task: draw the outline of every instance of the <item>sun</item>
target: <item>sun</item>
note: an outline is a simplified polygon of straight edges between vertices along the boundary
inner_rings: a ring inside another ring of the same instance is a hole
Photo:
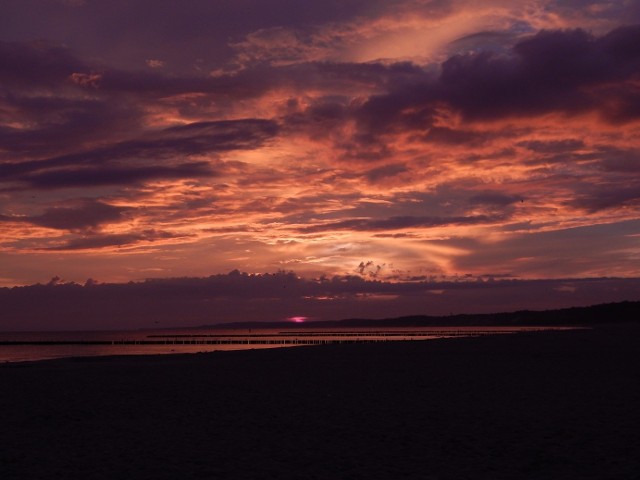
[[[288,317],[287,320],[294,323],[304,323],[308,318],[309,317],[301,316],[295,316],[291,317]]]

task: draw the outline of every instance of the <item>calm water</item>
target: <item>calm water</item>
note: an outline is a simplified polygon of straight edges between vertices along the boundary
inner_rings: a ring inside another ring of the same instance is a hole
[[[90,332],[0,332],[0,362],[14,362],[85,356],[141,355],[208,352],[223,350],[239,350],[261,348],[278,348],[331,343],[352,343],[394,341],[417,341],[449,337],[515,333],[525,331],[549,329],[548,327],[458,327],[386,328],[302,328],[289,329],[231,330],[207,329],[190,329]],[[566,327],[552,327],[557,330]]]

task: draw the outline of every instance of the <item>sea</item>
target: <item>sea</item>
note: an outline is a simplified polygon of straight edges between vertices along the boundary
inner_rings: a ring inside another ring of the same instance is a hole
[[[434,327],[378,328],[374,327],[358,328],[318,328],[296,326],[295,328],[247,329],[192,328],[124,331],[20,332],[0,332],[0,362],[27,362],[76,357],[99,356],[190,354],[216,351],[276,348],[287,348],[333,344],[374,343],[393,341],[422,341],[444,338],[513,334],[521,332],[555,329],[567,329],[572,327]]]

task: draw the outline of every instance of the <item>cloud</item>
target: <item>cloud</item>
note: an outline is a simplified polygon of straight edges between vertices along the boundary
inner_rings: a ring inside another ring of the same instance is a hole
[[[134,184],[145,180],[163,178],[194,178],[215,175],[215,170],[205,161],[189,162],[179,161],[185,157],[256,148],[278,133],[278,127],[274,121],[247,119],[243,120],[212,122],[196,122],[182,126],[170,127],[157,132],[147,134],[138,139],[121,142],[87,151],[39,160],[5,163],[0,174],[0,181],[21,181],[38,188],[58,188],[120,184]]]
[[[74,202],[78,204],[68,207],[64,206],[48,208],[41,215],[27,216],[16,216],[0,215],[0,222],[12,222],[27,223],[52,229],[73,231],[77,230],[94,229],[109,224],[119,223],[126,219],[125,213],[130,210],[129,208],[113,206],[97,200],[85,200],[78,202]]]
[[[68,279],[90,264],[109,271],[109,279],[133,278],[152,267],[187,276],[237,268],[259,271],[294,264],[302,274],[344,274],[367,258],[389,266],[379,277],[414,278],[434,272],[463,275],[466,267],[516,275],[562,271],[551,231],[608,223],[608,228],[637,217],[637,135],[640,26],[633,26],[637,5],[585,1],[530,3],[404,0],[396,3],[358,0],[294,3],[287,0],[192,1],[186,10],[175,0],[159,0],[150,11],[148,1],[85,2],[80,9],[49,0],[9,0],[0,9],[0,81],[0,263],[9,266],[16,283],[28,281],[43,267]],[[577,275],[602,272],[603,258],[620,262],[610,268],[628,276],[635,256],[625,236],[594,244],[592,252],[564,250],[567,269]],[[65,262],[78,249],[83,267]],[[504,257],[495,245],[506,246]]]
[[[71,8],[60,0],[25,0],[18,2],[12,1],[3,2],[3,15],[0,19],[0,28],[5,39],[44,38],[60,39],[89,58],[102,58],[108,63],[126,69],[143,67],[146,59],[163,58],[174,72],[192,70],[196,64],[207,70],[231,60],[235,52],[229,47],[229,42],[238,42],[254,31],[279,27],[287,28],[349,20],[357,16],[371,16],[381,13],[386,2],[367,0],[353,0],[295,3],[284,0],[273,0],[268,3],[255,0],[227,1],[191,0],[187,9],[177,0],[158,0],[151,5],[147,0],[113,0],[108,8],[98,2],[84,2],[80,8]],[[113,39],[113,31],[118,32],[118,42]],[[78,0],[69,0],[69,3],[82,3]]]
[[[596,40],[582,30],[568,31],[544,31],[516,44],[510,57],[501,56],[488,52],[453,57],[443,63],[441,77],[442,95],[452,106],[462,112],[467,118],[478,119],[497,118],[507,115],[535,115],[552,111],[576,113],[594,108],[598,103],[594,97],[580,88],[599,84],[619,77],[627,62],[623,60],[615,62],[614,55],[607,55],[603,48],[598,48]]]
[[[145,63],[151,68],[160,68],[164,67],[166,62],[156,59],[147,59]]]
[[[640,233],[640,221],[634,220],[611,222],[572,228],[559,228],[528,232],[523,232],[481,243],[482,239],[460,239],[442,240],[439,244],[453,246],[464,245],[466,254],[455,257],[452,262],[457,271],[472,272],[477,275],[492,272],[527,278],[555,278],[576,276],[580,272],[585,272],[585,276],[604,276],[627,275],[625,262],[633,262],[639,251],[637,238]]]
[[[627,207],[633,209],[640,205],[640,182],[634,181],[630,181],[631,185],[622,187],[617,185],[604,185],[586,186],[580,190],[577,197],[569,202],[571,206],[585,210],[591,213],[614,208]]]
[[[132,245],[141,242],[154,242],[162,240],[168,240],[189,237],[192,235],[186,234],[179,234],[151,229],[140,232],[133,232],[118,234],[99,233],[97,234],[90,233],[79,238],[69,240],[59,245],[44,248],[41,250],[58,251],[93,250],[109,247],[120,247]]]
[[[640,151],[635,149],[625,150],[621,150],[613,148],[604,148],[597,154],[600,159],[599,166],[606,172],[623,172],[631,173],[640,171]]]
[[[0,41],[0,79],[4,86],[26,88],[31,88],[39,86],[44,86],[48,88],[61,88],[73,72],[86,70],[86,65],[75,57],[68,49],[43,41],[21,42],[12,42]]]
[[[479,215],[475,216],[453,217],[429,217],[399,216],[382,219],[351,219],[304,227],[299,230],[303,233],[313,233],[325,231],[340,230],[367,231],[394,230],[408,228],[426,228],[449,225],[472,225],[488,223],[492,223],[504,220],[502,217],[492,217],[484,215]]]
[[[501,135],[491,132],[478,132],[470,130],[464,130],[438,126],[431,126],[426,134],[421,137],[421,140],[425,142],[431,142],[446,145],[464,145],[468,147],[480,146]]]
[[[120,168],[111,166],[55,169],[23,176],[16,179],[28,183],[30,187],[34,187],[42,189],[49,189],[77,187],[94,187],[108,185],[134,185],[144,181],[162,179],[173,179],[207,177],[215,176],[215,172],[211,169],[208,162],[191,162],[174,166],[124,167]]]
[[[392,164],[370,170],[366,173],[366,177],[371,183],[375,183],[389,178],[390,177],[394,177],[400,174],[407,172],[408,170],[406,166],[398,164]]]
[[[474,195],[469,198],[469,203],[474,204],[497,206],[507,206],[522,200],[522,198],[518,196],[504,194],[499,192],[492,192],[488,191]]]
[[[108,99],[91,96],[69,96],[53,90],[42,89],[35,93],[19,90],[0,95],[0,112],[0,162],[5,158],[14,161],[23,157],[28,158],[58,155],[64,152],[86,148],[92,143],[110,141],[127,132],[139,129],[140,113],[135,103],[117,99]]]
[[[425,73],[421,82],[397,87],[386,94],[372,96],[361,108],[359,119],[362,128],[374,131],[412,129],[424,129],[436,125],[437,110],[444,105],[471,121],[492,120],[514,116],[534,116],[555,112],[570,115],[595,111],[611,122],[629,121],[637,117],[638,93],[633,81],[640,71],[640,26],[619,27],[604,36],[596,37],[580,29],[560,31],[542,31],[515,44],[509,54],[486,51],[453,56],[442,63],[439,75]]]
[[[546,154],[557,154],[575,151],[584,148],[585,144],[583,140],[575,139],[564,139],[562,140],[543,141],[535,140],[530,140],[519,142],[517,145],[528,149],[537,153]]]
[[[98,88],[102,79],[102,75],[98,73],[72,73],[69,77],[70,81],[82,87],[89,87]]]

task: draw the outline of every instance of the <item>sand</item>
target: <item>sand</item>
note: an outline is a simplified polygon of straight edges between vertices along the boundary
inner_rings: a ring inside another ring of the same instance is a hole
[[[0,366],[0,477],[4,479],[275,479],[640,479],[640,328],[625,326],[582,331],[544,332],[492,337],[359,345],[335,345],[174,356],[85,358]]]

